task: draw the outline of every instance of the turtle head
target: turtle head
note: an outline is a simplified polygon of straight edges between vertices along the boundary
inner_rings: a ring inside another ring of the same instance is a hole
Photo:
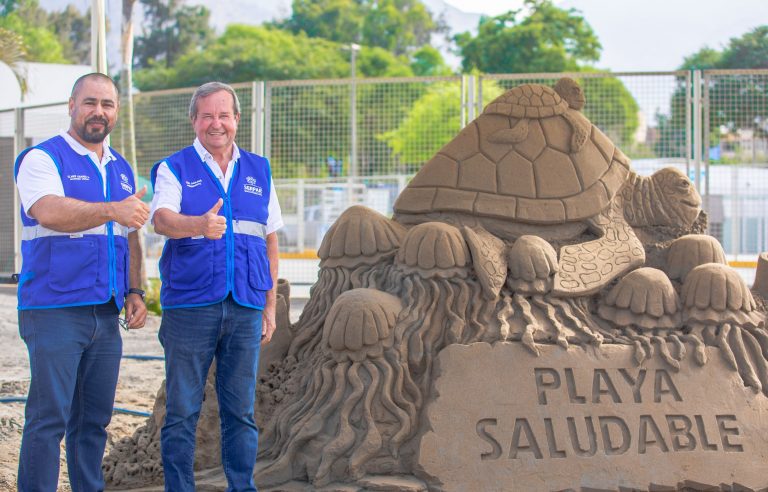
[[[668,218],[668,223],[659,225],[683,226],[687,227],[694,223],[700,212],[702,200],[694,185],[683,172],[675,168],[669,167],[655,172],[650,178],[661,200],[654,202],[656,206],[662,208],[661,213],[653,214],[659,218]]]
[[[584,107],[586,100],[583,90],[574,79],[568,77],[560,78],[553,88],[568,104],[569,108],[579,111]]]

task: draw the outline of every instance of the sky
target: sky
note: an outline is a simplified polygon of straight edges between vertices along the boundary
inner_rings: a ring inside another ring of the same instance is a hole
[[[673,70],[680,66],[684,58],[706,45],[719,50],[733,37],[737,37],[759,25],[768,24],[768,0],[555,0],[556,6],[578,9],[596,33],[603,47],[601,58],[597,66],[615,71],[648,71]],[[522,1],[486,0],[444,0],[448,3],[464,11],[495,15],[522,5]]]

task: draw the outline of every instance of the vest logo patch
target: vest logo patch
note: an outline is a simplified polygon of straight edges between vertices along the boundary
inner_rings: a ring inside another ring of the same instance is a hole
[[[244,192],[260,196],[262,196],[262,187],[255,184],[257,183],[256,179],[251,176],[247,176],[245,180],[246,180],[246,184],[244,184]]]
[[[187,187],[190,188],[194,188],[199,186],[202,185],[202,179],[198,179],[198,180],[190,182],[191,181],[185,181]]]
[[[70,174],[72,175],[67,175],[67,178],[71,181],[88,181],[90,180],[90,176],[86,175]]]
[[[121,186],[123,190],[129,193],[133,193],[133,188],[130,184],[129,182],[129,178],[123,173],[120,174],[121,182]]]

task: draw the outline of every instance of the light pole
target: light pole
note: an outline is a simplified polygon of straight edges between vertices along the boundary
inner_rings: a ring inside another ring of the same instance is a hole
[[[352,42],[349,46],[351,54],[350,64],[351,66],[350,101],[350,143],[349,176],[355,179],[358,175],[357,148],[356,95],[356,60],[357,52],[360,50],[361,46]]]
[[[107,74],[106,36],[106,31],[105,8],[104,0],[92,0],[91,13],[91,53],[92,71]]]

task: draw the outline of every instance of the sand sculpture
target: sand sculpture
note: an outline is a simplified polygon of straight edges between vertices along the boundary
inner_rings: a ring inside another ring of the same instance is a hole
[[[580,112],[587,100],[575,80],[563,79],[552,88],[532,83],[516,87],[499,97],[426,164],[398,198],[392,220],[363,207],[352,207],[339,218],[321,243],[319,279],[297,324],[286,328],[281,348],[273,351],[260,377],[260,391],[280,391],[279,401],[270,398],[259,408],[262,430],[257,480],[263,490],[441,490],[754,490],[768,485],[764,463],[768,455],[768,340],[762,301],[726,263],[721,245],[702,233],[706,220],[698,193],[684,174],[670,167],[645,178],[633,173],[629,159]],[[481,418],[484,411],[504,413],[503,418]],[[504,418],[511,431],[499,435]],[[706,396],[710,384],[720,397]],[[722,440],[714,445],[712,425]],[[750,414],[737,415],[741,404]]]

